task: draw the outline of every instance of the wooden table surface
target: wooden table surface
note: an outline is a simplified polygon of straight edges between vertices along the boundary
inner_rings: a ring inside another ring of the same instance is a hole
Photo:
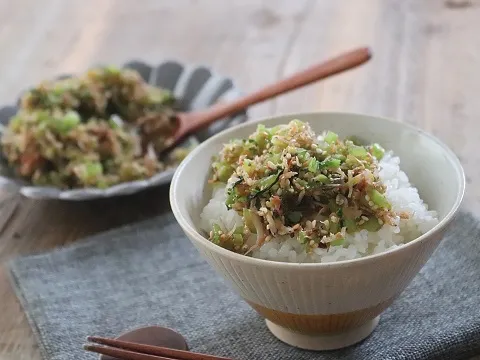
[[[344,50],[365,45],[372,46],[374,56],[369,65],[250,109],[253,118],[288,112],[324,110],[355,111],[396,118],[416,125],[438,136],[458,154],[466,170],[468,185],[464,207],[478,213],[480,209],[480,188],[473,185],[480,181],[480,152],[478,148],[480,112],[480,1],[454,0],[343,0],[339,1],[293,0],[264,1],[252,0],[177,0],[173,1],[147,0],[136,2],[132,0],[0,0],[0,102],[14,102],[19,91],[33,83],[60,73],[81,71],[98,62],[119,64],[134,57],[153,62],[172,57],[191,62],[208,64],[222,73],[236,78],[243,89],[251,90]],[[152,191],[122,199],[79,204],[27,200],[17,195],[3,193],[0,208],[0,263],[19,255],[45,251],[70,243],[87,235],[154,215],[167,200],[162,191]],[[0,272],[0,360],[40,359],[38,349],[20,305],[17,301],[8,281],[6,270],[2,265]]]

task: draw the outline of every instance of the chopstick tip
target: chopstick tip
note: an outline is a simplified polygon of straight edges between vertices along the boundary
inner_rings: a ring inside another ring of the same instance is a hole
[[[90,335],[86,337],[86,340],[90,342],[98,342],[99,337],[97,336],[92,336]]]
[[[366,55],[367,59],[371,59],[373,56],[373,52],[370,46],[365,46],[363,49]]]

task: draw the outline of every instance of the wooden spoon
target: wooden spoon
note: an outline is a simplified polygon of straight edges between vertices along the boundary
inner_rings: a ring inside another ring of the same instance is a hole
[[[181,112],[176,114],[177,127],[174,133],[170,138],[167,145],[169,148],[180,142],[185,136],[205,127],[215,121],[239,112],[250,106],[272,98],[317,81],[356,67],[368,61],[372,56],[369,48],[360,48],[355,50],[345,53],[319,64],[310,67],[291,76],[274,83],[230,103],[219,103],[205,110],[186,113]]]

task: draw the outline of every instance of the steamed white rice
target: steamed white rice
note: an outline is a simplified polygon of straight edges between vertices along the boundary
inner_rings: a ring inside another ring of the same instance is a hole
[[[279,236],[268,242],[252,252],[252,257],[274,261],[304,263],[324,263],[358,258],[383,252],[406,243],[418,237],[433,228],[438,222],[437,212],[428,210],[428,205],[421,199],[416,188],[411,185],[407,176],[400,168],[400,159],[388,151],[379,163],[379,177],[387,188],[385,195],[395,212],[406,212],[411,215],[407,220],[398,218],[395,226],[384,224],[378,232],[371,232],[363,230],[353,234],[347,234],[343,245],[337,246],[331,246],[327,249],[317,248],[311,254],[307,254],[302,244],[295,238],[288,236]],[[237,226],[243,226],[243,219],[233,210],[228,210],[225,204],[226,197],[225,186],[220,186],[214,189],[211,200],[204,208],[201,214],[201,228],[208,234],[212,228],[213,224],[218,224],[226,233]],[[255,243],[256,235],[252,235],[251,243]]]

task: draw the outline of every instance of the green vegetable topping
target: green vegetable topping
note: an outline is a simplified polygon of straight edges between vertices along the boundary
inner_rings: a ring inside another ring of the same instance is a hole
[[[331,144],[336,142],[338,138],[338,135],[336,133],[329,131],[328,131],[324,139],[327,143]]]
[[[379,230],[382,227],[377,218],[373,217],[372,217],[369,219],[361,225],[359,226],[363,229],[367,230],[371,232],[375,232]]]
[[[254,225],[252,216],[252,211],[246,208],[244,208],[243,211],[243,217],[245,225],[246,225],[250,232],[256,234],[256,229]]]
[[[86,168],[87,176],[97,176],[103,173],[103,168],[102,164],[97,162],[98,163],[90,163],[86,164]]]
[[[51,121],[53,126],[58,132],[63,134],[68,132],[77,126],[81,121],[79,114],[75,111],[69,111],[61,118],[51,118]]]
[[[370,150],[372,154],[377,160],[381,160],[383,157],[385,153],[385,151],[379,144],[375,143],[371,146]]]
[[[219,180],[223,182],[227,182],[227,181],[230,177],[233,174],[234,170],[233,168],[227,165],[219,165],[218,170],[218,176]]]
[[[364,230],[371,232],[379,231],[383,224],[395,225],[398,215],[393,211],[385,193],[385,186],[379,178],[380,155],[385,151],[377,144],[364,146],[340,138],[336,133],[328,131],[317,137],[307,123],[294,120],[287,124],[268,128],[262,125],[246,139],[236,139],[225,145],[218,157],[212,164],[213,175],[211,181],[227,184],[225,205],[242,217],[244,228],[230,229],[228,233],[220,236],[220,246],[248,255],[269,241],[276,240],[296,239],[309,254],[318,248],[328,252],[331,246],[348,247],[354,233]],[[215,243],[217,231],[212,231],[211,238]]]
[[[391,209],[391,205],[390,204],[387,200],[384,195],[379,192],[375,189],[373,189],[368,192],[368,195],[371,201],[376,205],[381,208]]]
[[[165,169],[175,167],[182,159],[172,155],[176,149],[163,157],[159,155],[170,143],[171,137],[176,128],[174,105],[175,100],[170,91],[154,87],[147,83],[138,72],[132,69],[105,66],[91,69],[82,74],[62,79],[42,82],[25,93],[20,102],[18,111],[1,135],[2,154],[17,174],[34,185],[53,186],[60,189],[105,188],[122,183],[150,178]],[[222,173],[224,179],[228,179],[236,168],[229,164],[230,174]]]
[[[325,175],[321,174],[317,175],[312,179],[312,180],[319,183],[326,184],[330,183],[330,179]]]
[[[340,237],[336,239],[329,243],[332,246],[339,246],[344,244],[345,240],[345,238],[344,237]]]
[[[354,156],[362,159],[366,157],[368,153],[366,149],[364,147],[360,146],[353,145],[349,150],[349,153]]]
[[[243,244],[243,240],[244,242],[242,235],[240,234],[233,234],[233,244],[236,246],[242,246]]]
[[[218,245],[219,243],[220,245],[220,237],[222,233],[220,226],[217,224],[213,224],[212,232],[211,241]]]
[[[341,164],[341,160],[340,159],[332,158],[328,158],[326,159],[320,163],[320,168],[323,169],[334,169],[340,167]]]
[[[318,162],[315,158],[311,158],[308,165],[308,170],[313,173],[317,173],[319,167],[319,163]]]
[[[357,225],[355,220],[350,218],[346,218],[344,221],[344,226],[346,227],[346,231],[351,234],[357,231]]]

